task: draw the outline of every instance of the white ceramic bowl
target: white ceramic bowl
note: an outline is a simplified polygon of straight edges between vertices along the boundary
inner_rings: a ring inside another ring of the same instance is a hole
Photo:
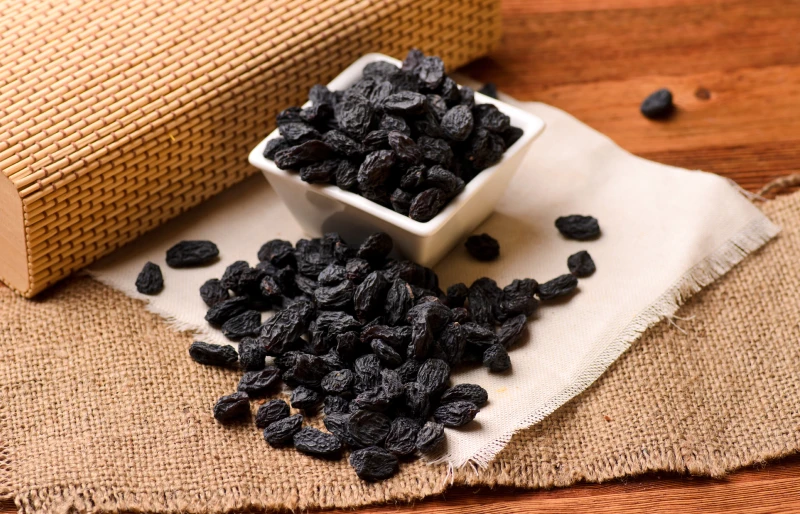
[[[413,220],[354,193],[343,190],[334,185],[309,184],[301,180],[297,173],[282,170],[262,155],[268,140],[279,137],[278,129],[274,131],[249,154],[249,162],[261,170],[306,233],[316,237],[328,232],[337,232],[347,241],[360,241],[376,231],[384,231],[393,238],[396,250],[402,255],[423,265],[432,267],[491,214],[532,142],[544,128],[544,122],[538,117],[502,102],[476,92],[475,103],[493,103],[510,118],[512,124],[524,130],[524,135],[508,149],[499,163],[482,171],[433,219],[424,223]],[[361,78],[362,69],[369,63],[382,59],[400,66],[400,61],[381,54],[367,54],[356,61],[327,85],[330,90],[343,90]]]

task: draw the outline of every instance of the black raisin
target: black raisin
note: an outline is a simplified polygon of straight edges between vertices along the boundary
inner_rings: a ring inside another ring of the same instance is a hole
[[[407,360],[399,367],[396,370],[401,380],[405,384],[415,382],[417,377],[418,372],[422,364],[419,361],[412,359]]]
[[[365,151],[363,144],[357,142],[342,132],[337,130],[332,130],[325,133],[322,139],[334,152],[346,157],[355,157],[363,154]]]
[[[418,434],[416,442],[416,446],[418,450],[424,453],[430,453],[436,450],[443,442],[445,437],[444,432],[444,426],[438,423],[428,421],[423,425]]]
[[[505,143],[501,137],[489,131],[482,127],[475,129],[467,143],[468,146],[466,154],[467,159],[477,172],[492,166],[500,161],[505,151]]]
[[[194,241],[182,241],[176,244],[167,250],[166,259],[167,265],[173,268],[185,268],[202,266],[216,261],[219,255],[219,249],[212,241],[196,240]]]
[[[397,66],[389,62],[379,60],[367,64],[363,69],[362,74],[364,77],[382,80],[386,80],[398,73],[401,70]]]
[[[151,262],[146,262],[138,276],[135,283],[136,288],[139,293],[147,295],[154,295],[158,293],[162,290],[164,285],[162,272],[159,266]]]
[[[249,310],[231,318],[224,323],[221,328],[223,335],[232,340],[238,340],[247,336],[254,336],[259,333],[261,325],[261,315],[259,311]]]
[[[525,131],[517,127],[511,126],[501,133],[501,137],[502,137],[505,144],[506,148],[510,148],[515,142],[521,138]]]
[[[499,255],[500,248],[498,241],[489,235],[484,233],[484,234],[470,236],[465,243],[465,246],[470,255],[481,261],[491,261],[496,259]]]
[[[441,354],[435,354],[434,357],[440,358],[446,361],[450,366],[454,366],[460,363],[463,357],[466,341],[466,336],[463,329],[459,323],[450,323],[445,328],[436,342],[435,347]]]
[[[433,94],[427,94],[426,97],[426,107],[428,111],[432,114],[437,122],[441,123],[442,119],[446,113],[448,109],[448,107],[445,101],[441,96]]]
[[[302,112],[302,108],[294,106],[283,110],[277,115],[276,119],[278,125],[289,123],[299,122],[303,121],[299,114]]]
[[[416,165],[422,162],[422,153],[412,138],[401,132],[393,131],[388,132],[388,139],[389,145],[399,160],[411,165]]]
[[[403,61],[401,69],[406,72],[416,72],[416,70],[419,66],[424,58],[425,57],[423,52],[415,48],[409,51],[407,55]]]
[[[357,395],[351,404],[357,409],[369,410],[379,412],[385,412],[389,405],[390,399],[381,387],[375,387],[364,391]]]
[[[223,287],[219,279],[208,279],[200,288],[200,296],[207,306],[212,307],[218,303],[230,298],[230,294],[227,288]]]
[[[387,293],[384,310],[387,322],[391,325],[396,325],[406,318],[407,311],[413,306],[413,297],[411,287],[403,280],[397,277],[391,284]]]
[[[483,365],[493,372],[503,372],[510,368],[511,364],[510,358],[505,348],[501,344],[496,344],[489,347],[484,351],[483,358]]]
[[[267,354],[263,344],[257,338],[245,337],[240,341],[238,349],[239,357],[239,363],[241,368],[246,371],[256,371],[264,369],[266,365],[265,361]]]
[[[278,239],[274,239],[262,245],[257,254],[259,261],[267,261],[280,268],[287,266],[293,266],[297,264],[294,257],[294,249],[292,243],[288,241]]]
[[[465,105],[471,108],[475,106],[474,95],[474,90],[468,86],[460,86],[460,104]]]
[[[597,219],[591,216],[575,215],[558,217],[555,222],[555,226],[563,236],[569,239],[582,240],[589,240],[597,238],[600,234],[600,228]]]
[[[366,260],[358,258],[355,258],[348,260],[345,266],[346,272],[346,278],[359,285],[371,272],[371,268],[369,264]]]
[[[396,370],[384,369],[381,372],[381,388],[386,396],[391,400],[395,400],[404,397],[405,391],[404,386],[399,374]]]
[[[263,154],[264,157],[273,161],[275,156],[279,151],[289,148],[291,146],[285,139],[281,137],[277,137],[269,140],[266,145]]]
[[[469,136],[473,130],[474,122],[472,111],[468,106],[459,105],[448,110],[442,118],[440,124],[443,134],[450,139],[454,141],[465,141]]]
[[[207,312],[205,318],[210,324],[220,326],[233,317],[249,310],[249,300],[245,297],[234,297],[218,303],[211,307]]]
[[[350,161],[342,160],[339,163],[334,173],[335,184],[342,189],[349,191],[356,191],[358,188],[358,167]]]
[[[447,194],[442,190],[438,188],[430,188],[420,193],[413,198],[409,210],[409,217],[414,220],[420,222],[427,222],[434,218],[439,212],[444,205],[447,199]]]
[[[421,420],[428,417],[430,410],[430,401],[429,394],[425,387],[416,382],[404,383],[405,394],[404,397],[404,406],[408,417]]]
[[[314,390],[304,386],[300,385],[293,390],[291,396],[290,401],[292,408],[303,410],[313,410],[321,403],[322,399],[319,393]]]
[[[399,132],[411,136],[411,129],[403,117],[396,115],[387,113],[383,115],[379,124],[379,129],[388,132],[394,131]]]
[[[286,309],[278,312],[266,321],[263,326],[260,335],[260,339],[263,343],[268,355],[277,355],[283,353],[308,329],[301,313],[291,309]]]
[[[488,400],[488,394],[486,390],[480,386],[475,384],[459,384],[443,392],[440,400],[440,404],[445,404],[460,401],[470,402],[479,407],[483,406]]]
[[[256,428],[264,429],[273,423],[289,417],[290,413],[289,405],[283,400],[277,399],[273,399],[260,406],[257,411],[255,421]]]
[[[597,270],[594,262],[590,255],[587,251],[580,251],[570,256],[569,255],[567,262],[569,271],[575,276],[581,278],[589,276]]]
[[[387,479],[396,473],[398,469],[398,461],[397,457],[385,449],[375,446],[365,447],[352,452],[349,459],[350,464],[356,472],[357,476],[363,480],[370,481],[378,481]]]
[[[310,125],[302,122],[291,122],[279,125],[279,132],[284,139],[292,145],[301,143],[307,141],[320,139],[321,135],[317,130]]]
[[[510,348],[522,339],[526,332],[527,328],[527,318],[523,313],[506,320],[499,329],[497,335],[499,344],[508,349]]]
[[[367,153],[376,151],[389,149],[388,138],[388,131],[384,130],[373,130],[367,134],[363,141],[364,146]]]
[[[452,162],[454,157],[452,149],[443,139],[425,136],[421,136],[416,142],[422,152],[425,160],[433,164],[439,164],[445,168],[449,168]]]
[[[303,416],[298,414],[281,419],[272,423],[264,429],[263,435],[265,440],[271,445],[275,447],[285,446],[291,443],[294,435],[301,430],[303,421]]]
[[[381,445],[388,435],[391,425],[391,420],[385,415],[378,412],[367,410],[358,410],[349,417],[348,424],[348,430],[354,442],[363,447]]]
[[[357,178],[359,189],[362,192],[374,190],[383,186],[390,176],[392,167],[395,161],[395,155],[392,151],[386,150],[378,150],[367,155],[358,172]]]
[[[321,382],[321,387],[326,394],[345,396],[350,395],[355,379],[355,374],[350,369],[343,369],[341,370],[333,371],[325,376]]]
[[[336,106],[336,116],[340,129],[345,133],[358,140],[364,137],[369,131],[374,111],[366,97],[358,94],[353,94],[344,97]]]
[[[319,105],[323,104],[334,105],[336,104],[336,99],[335,94],[330,91],[325,85],[316,84],[310,88],[309,95],[309,100],[315,105]]]
[[[544,301],[553,299],[569,295],[573,293],[577,287],[578,281],[576,277],[570,274],[566,274],[555,278],[538,286],[538,294],[540,299]]]
[[[450,367],[445,361],[438,359],[429,359],[424,362],[419,371],[417,377],[417,382],[426,393],[438,393],[444,391],[447,387],[449,381],[450,371]]]
[[[420,429],[418,422],[410,418],[398,417],[393,420],[390,429],[389,433],[385,441],[385,449],[396,455],[405,456],[413,454],[416,449],[416,439]]]
[[[272,387],[277,384],[280,377],[280,370],[273,366],[268,366],[261,370],[257,371],[249,371],[244,373],[238,385],[238,390],[246,393],[251,397],[262,397],[267,394]]]
[[[296,387],[300,385],[304,385],[311,388],[319,388],[323,377],[330,371],[325,364],[324,360],[318,356],[300,352],[296,357],[294,363],[290,368],[285,371],[281,377],[289,386]]]
[[[527,317],[532,315],[538,309],[538,301],[534,296],[538,289],[538,283],[532,279],[515,279],[513,282],[504,288],[500,304],[500,309],[508,316],[513,316],[519,314],[523,314]]]
[[[369,344],[372,350],[381,360],[385,365],[391,368],[397,367],[403,362],[403,358],[389,345],[380,339],[375,339]]]
[[[476,128],[482,128],[494,133],[502,133],[510,127],[510,118],[499,110],[494,104],[481,104],[473,107],[472,111]]]
[[[378,387],[381,379],[380,374],[381,368],[380,359],[375,354],[368,354],[357,358],[354,362],[354,371],[356,376],[356,380],[354,385],[359,393],[366,390]]]
[[[331,286],[319,286],[314,293],[314,297],[318,308],[325,310],[346,310],[352,305],[353,295],[356,290],[356,286],[348,280],[344,280],[338,284]]]
[[[222,423],[228,423],[249,416],[250,410],[249,398],[247,394],[243,392],[237,392],[229,395],[223,396],[218,400],[214,407],[213,413],[215,419]]]
[[[197,341],[192,343],[189,349],[189,356],[196,362],[204,365],[224,367],[235,367],[238,361],[238,353],[233,347],[225,345],[218,345]]]
[[[347,273],[345,267],[335,263],[330,263],[319,275],[317,281],[320,286],[329,286],[338,284],[347,279]]]
[[[452,308],[455,307],[463,307],[468,295],[469,290],[465,284],[461,283],[457,283],[448,287],[446,294],[448,306]]]
[[[447,198],[451,198],[459,193],[463,190],[465,185],[464,181],[449,171],[438,165],[433,165],[424,172],[424,181],[425,187],[433,187],[441,189],[446,194]]]
[[[381,272],[376,271],[369,274],[355,290],[355,295],[353,300],[355,311],[360,318],[364,320],[371,319],[376,315],[382,312],[388,289],[390,284]]]
[[[391,237],[387,234],[383,232],[378,232],[369,236],[362,244],[359,248],[357,253],[357,257],[365,260],[372,264],[381,264],[391,251],[393,247],[393,242]]]
[[[310,164],[328,159],[332,156],[333,152],[329,146],[323,142],[318,140],[311,140],[280,151],[276,153],[274,161],[279,168],[284,170],[297,169]]]
[[[393,210],[404,215],[408,215],[411,203],[414,197],[413,194],[403,190],[404,189],[396,188],[390,197],[390,200]]]
[[[324,183],[322,184],[333,183],[335,180],[335,173],[341,161],[334,159],[330,159],[323,161],[317,162],[304,166],[299,169],[299,175],[302,180],[309,183]]]
[[[342,397],[333,395],[325,396],[323,403],[323,411],[326,416],[330,416],[335,413],[349,413],[349,406],[350,402],[346,399]]]
[[[417,76],[425,88],[432,91],[437,89],[441,84],[445,77],[445,69],[443,61],[439,57],[431,56],[424,57],[415,70]]]
[[[451,309],[451,317],[452,321],[462,324],[472,321],[471,315],[467,309],[462,307],[456,307]]]
[[[423,113],[425,106],[426,99],[425,95],[411,91],[401,91],[391,95],[384,100],[383,104],[383,108],[386,112],[405,116]]]
[[[495,332],[483,325],[473,322],[468,322],[461,325],[466,341],[466,343],[483,349],[498,342]]]
[[[650,94],[642,103],[640,107],[641,114],[650,119],[662,119],[667,117],[674,111],[673,96],[670,90],[663,88]]]
[[[479,409],[476,405],[468,401],[456,401],[440,405],[433,413],[434,419],[446,427],[460,427],[472,421],[478,413]]]

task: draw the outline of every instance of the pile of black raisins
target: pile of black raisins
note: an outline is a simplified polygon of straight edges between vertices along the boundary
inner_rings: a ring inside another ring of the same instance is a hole
[[[299,452],[334,460],[350,449],[350,463],[361,479],[383,480],[397,472],[399,462],[420,453],[436,452],[444,440],[444,427],[461,427],[471,422],[488,399],[487,391],[475,384],[450,385],[451,371],[461,366],[484,365],[492,372],[506,372],[511,366],[508,350],[525,338],[528,318],[536,312],[540,302],[568,296],[577,289],[577,277],[567,273],[541,285],[529,278],[515,280],[501,289],[491,278],[481,278],[469,285],[459,283],[441,290],[436,272],[413,262],[389,257],[394,242],[384,233],[375,233],[358,247],[348,245],[338,234],[330,233],[320,238],[299,240],[295,245],[283,240],[271,240],[261,247],[255,268],[241,260],[229,265],[221,278],[208,280],[199,291],[208,308],[206,320],[240,345],[238,349],[195,341],[188,352],[200,364],[241,369],[243,373],[236,392],[218,399],[213,414],[221,424],[249,418],[251,400],[276,395],[282,382],[292,390],[290,400],[272,399],[261,404],[254,420],[268,444],[278,447],[294,446]],[[586,274],[590,257],[571,257],[570,266]],[[304,424],[305,419],[321,412],[326,432]],[[262,324],[261,311],[275,310],[275,314]]]
[[[371,63],[364,68],[362,78],[343,91],[330,91],[323,85],[314,85],[309,92],[310,108],[291,107],[278,114],[277,121],[280,137],[268,141],[264,155],[282,169],[297,171],[303,181],[337,185],[420,222],[428,222],[481,171],[499,162],[505,150],[520,138],[524,131],[510,124],[510,119],[492,104],[476,104],[473,90],[466,86],[460,87],[446,75],[443,62],[437,57],[425,56],[418,50],[411,50],[400,68],[383,60]]]

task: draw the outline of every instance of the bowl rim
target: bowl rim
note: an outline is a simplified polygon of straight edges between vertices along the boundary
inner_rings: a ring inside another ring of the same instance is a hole
[[[465,186],[464,190],[455,197],[433,218],[427,222],[419,222],[355,193],[344,190],[333,184],[312,184],[301,180],[298,174],[278,168],[273,161],[264,157],[263,152],[268,141],[280,136],[277,127],[250,152],[248,160],[254,166],[265,172],[298,182],[319,194],[341,202],[372,215],[403,230],[422,237],[429,237],[441,230],[494,175],[499,172],[501,167],[518,153],[525,150],[529,143],[539,135],[545,127],[544,121],[537,116],[502,101],[487,96],[475,91],[476,104],[490,103],[495,105],[506,114],[513,114],[514,118],[525,120],[522,137],[506,150],[498,163],[481,171]],[[353,77],[360,74],[366,64],[380,60],[390,62],[398,66],[402,65],[402,61],[380,53],[368,53],[356,60],[326,85],[331,90],[344,89],[354,82]],[[309,100],[302,107],[310,106]]]

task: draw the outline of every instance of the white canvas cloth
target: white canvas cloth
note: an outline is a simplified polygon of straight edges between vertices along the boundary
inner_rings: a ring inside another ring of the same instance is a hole
[[[590,385],[645,329],[673,313],[685,299],[729,270],[732,266],[776,235],[779,230],[726,179],[710,174],[671,167],[635,157],[616,146],[612,141],[558,109],[537,103],[517,103],[547,122],[545,133],[535,142],[494,214],[477,231],[491,234],[501,243],[501,258],[488,264],[471,259],[463,247],[456,247],[436,268],[443,289],[455,282],[469,283],[486,275],[503,287],[515,278],[530,277],[542,282],[567,272],[566,257],[580,250],[588,250],[597,264],[597,273],[580,281],[578,293],[568,301],[542,306],[530,323],[530,338],[511,351],[512,369],[505,374],[491,374],[482,368],[454,374],[454,383],[478,383],[488,391],[490,400],[473,423],[462,429],[447,429],[448,446],[441,458],[456,466],[471,463],[485,466],[518,430],[536,423]],[[197,292],[207,278],[220,277],[228,263],[241,259],[255,264],[260,244],[275,237],[295,241],[304,235],[263,178],[256,176],[143,237],[91,268],[92,276],[126,293],[145,300],[151,310],[165,316],[177,328],[195,330],[199,339],[219,343],[227,342],[220,332],[209,327],[203,319],[206,309]],[[165,265],[165,249],[182,239],[208,239],[217,243],[221,252],[220,262],[206,268],[174,270]],[[594,242],[566,241],[553,226],[556,216],[587,213],[599,218],[603,236]],[[135,292],[134,282],[145,261],[157,262],[164,272],[165,288],[159,296],[147,297]],[[188,358],[185,348],[175,348],[175,359]]]

